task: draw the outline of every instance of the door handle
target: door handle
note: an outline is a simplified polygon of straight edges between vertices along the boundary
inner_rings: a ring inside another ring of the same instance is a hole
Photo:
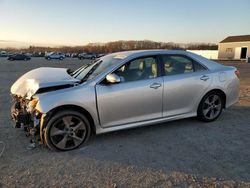
[[[161,85],[160,83],[154,83],[150,85],[150,88],[156,89],[162,86]]]
[[[199,79],[201,80],[206,81],[210,78],[208,76],[204,75]]]

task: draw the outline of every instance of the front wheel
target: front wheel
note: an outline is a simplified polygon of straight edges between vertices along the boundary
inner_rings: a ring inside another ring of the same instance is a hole
[[[219,117],[222,111],[223,104],[223,100],[221,95],[217,92],[211,92],[204,96],[199,105],[197,113],[199,118],[203,121],[208,122],[214,121],[215,120]]]
[[[57,113],[49,120],[45,130],[45,140],[48,147],[53,150],[57,150],[66,151],[71,150],[77,148],[81,145],[87,141],[90,136],[91,130],[89,122],[87,118],[82,114],[76,111],[70,110],[63,110],[65,111],[60,111]]]

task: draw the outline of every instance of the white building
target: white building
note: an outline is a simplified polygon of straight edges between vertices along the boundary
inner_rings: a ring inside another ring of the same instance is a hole
[[[229,59],[240,60],[244,60],[248,57],[250,57],[250,35],[243,35],[241,36],[230,36],[221,41],[218,48],[219,52],[218,58],[221,59]]]

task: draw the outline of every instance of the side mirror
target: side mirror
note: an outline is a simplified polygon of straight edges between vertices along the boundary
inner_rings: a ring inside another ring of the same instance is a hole
[[[117,83],[121,82],[121,80],[119,76],[114,73],[110,74],[109,73],[106,77],[107,82],[110,83]]]

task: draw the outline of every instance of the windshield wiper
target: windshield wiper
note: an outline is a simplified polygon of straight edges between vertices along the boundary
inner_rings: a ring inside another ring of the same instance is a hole
[[[100,64],[101,63],[103,62],[101,61],[100,61],[96,63],[89,71],[81,81],[81,83],[86,81],[87,79],[88,81],[89,76],[93,73]]]
[[[93,64],[89,63],[88,64],[87,63],[85,67],[84,65],[73,72],[71,76],[76,78],[80,73],[88,67],[92,65]]]

